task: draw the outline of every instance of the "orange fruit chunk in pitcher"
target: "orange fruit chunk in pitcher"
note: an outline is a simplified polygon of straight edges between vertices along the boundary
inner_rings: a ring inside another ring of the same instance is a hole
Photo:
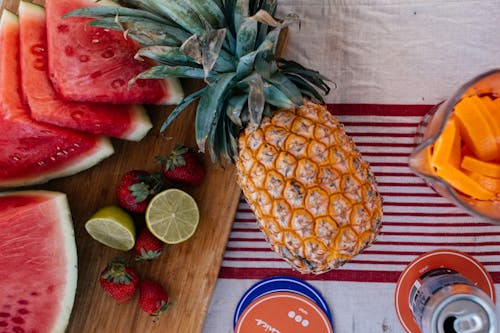
[[[500,98],[493,99],[488,96],[471,95],[463,98],[455,107],[454,111],[447,122],[440,136],[434,144],[431,157],[431,163],[437,175],[458,191],[480,200],[493,200],[500,195]]]

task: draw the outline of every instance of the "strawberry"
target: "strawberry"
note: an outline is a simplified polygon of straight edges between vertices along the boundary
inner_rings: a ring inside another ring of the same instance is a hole
[[[136,260],[151,260],[155,259],[159,257],[165,245],[162,241],[155,237],[147,228],[143,228],[137,239],[135,244],[134,249],[136,253]]]
[[[192,186],[197,186],[201,184],[205,176],[205,169],[199,155],[193,150],[181,145],[177,145],[170,153],[163,157],[156,157],[156,161],[162,164],[162,171],[165,178],[174,182],[178,182]]]
[[[125,173],[122,177],[117,188],[116,194],[119,205],[132,212],[139,213],[144,213],[151,198],[163,189],[163,181],[160,174],[150,174],[149,172],[141,170],[133,170]]]
[[[136,271],[131,268],[126,266],[122,258],[115,258],[112,262],[107,265],[105,269],[101,272],[99,280],[101,287],[115,300],[120,303],[126,303],[135,295],[139,282],[139,277]]]
[[[139,304],[142,310],[149,314],[153,316],[158,316],[168,308],[169,302],[169,298],[167,293],[163,287],[159,283],[149,280],[144,280],[140,282],[139,290]]]

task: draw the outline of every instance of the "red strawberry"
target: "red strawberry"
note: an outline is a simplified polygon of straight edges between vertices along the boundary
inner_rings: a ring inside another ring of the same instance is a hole
[[[142,310],[149,314],[154,316],[158,316],[168,308],[169,302],[169,298],[167,293],[163,287],[159,283],[152,281],[148,280],[144,280],[140,282],[139,290],[139,304]]]
[[[131,268],[127,267],[121,258],[115,258],[112,262],[107,265],[105,269],[101,272],[99,280],[101,287],[115,300],[120,303],[126,303],[135,295],[139,281],[139,275]]]
[[[149,172],[141,170],[133,170],[127,172],[123,175],[117,188],[116,196],[119,204],[124,208],[132,212],[139,213],[144,213],[151,198],[163,189],[163,182],[160,174],[150,174]]]
[[[171,152],[164,157],[156,157],[156,160],[162,164],[162,170],[166,179],[176,182],[182,183],[193,186],[197,186],[201,184],[205,176],[205,170],[201,160],[196,152],[184,146],[177,145]]]
[[[135,244],[134,249],[136,253],[136,260],[151,260],[155,259],[159,257],[165,245],[162,241],[155,237],[147,228],[143,228],[137,239]]]

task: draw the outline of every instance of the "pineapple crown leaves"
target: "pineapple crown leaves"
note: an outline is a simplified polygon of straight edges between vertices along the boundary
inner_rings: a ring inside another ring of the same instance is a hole
[[[127,285],[131,283],[134,278],[127,272],[124,260],[118,256],[111,262],[107,266],[105,270],[101,275],[101,278],[114,283],[115,284],[123,284]]]
[[[163,165],[164,170],[172,170],[179,166],[183,166],[187,163],[184,158],[184,154],[188,152],[189,148],[181,145],[176,145],[172,151],[165,156],[159,156],[155,157],[155,161]]]
[[[90,25],[122,31],[144,47],[135,54],[138,60],[150,59],[158,63],[133,79],[161,79],[170,77],[202,79],[207,85],[184,98],[164,121],[160,131],[164,131],[188,105],[199,99],[196,111],[195,128],[196,142],[201,153],[207,148],[213,161],[227,160],[233,161],[238,152],[237,139],[242,128],[258,126],[264,115],[271,115],[272,108],[290,108],[300,106],[305,98],[323,104],[322,94],[329,94],[330,89],[325,82],[329,80],[316,71],[307,68],[295,62],[279,58],[276,54],[281,31],[290,25],[299,22],[297,15],[289,15],[279,20],[274,17],[277,9],[277,0],[185,0],[181,1],[161,0],[118,0],[119,4],[125,6],[95,6],[71,11],[66,16],[83,16],[93,18]]]

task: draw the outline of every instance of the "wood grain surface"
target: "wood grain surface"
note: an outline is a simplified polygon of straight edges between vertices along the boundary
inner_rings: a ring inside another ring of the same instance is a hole
[[[155,126],[141,142],[129,142],[113,139],[115,154],[89,170],[33,188],[62,191],[67,194],[73,217],[78,254],[79,275],[75,301],[67,332],[82,333],[128,333],[158,332],[179,333],[197,333],[201,331],[218,274],[234,215],[240,195],[240,190],[236,183],[235,170],[232,165],[212,165],[207,157],[204,162],[207,169],[207,177],[199,188],[179,187],[192,195],[198,203],[201,217],[198,229],[192,238],[181,244],[168,246],[160,258],[154,262],[141,263],[135,262],[133,252],[122,252],[108,248],[93,240],[84,230],[84,223],[97,209],[105,205],[116,203],[115,188],[122,174],[131,169],[143,169],[156,172],[160,168],[153,160],[155,156],[166,154],[177,142],[194,147],[194,106],[192,105],[177,119],[165,133],[160,133],[159,128],[173,107],[149,107],[148,112]],[[98,278],[100,271],[116,256],[121,256],[133,267],[137,269],[141,277],[158,281],[169,291],[172,305],[156,322],[139,308],[137,298],[126,304],[117,304],[99,288]],[[18,0],[0,0],[2,7],[17,13]],[[200,85],[197,81],[181,81],[187,94]],[[135,216],[139,225],[143,224],[142,216]],[[40,4],[44,2],[33,1]]]

